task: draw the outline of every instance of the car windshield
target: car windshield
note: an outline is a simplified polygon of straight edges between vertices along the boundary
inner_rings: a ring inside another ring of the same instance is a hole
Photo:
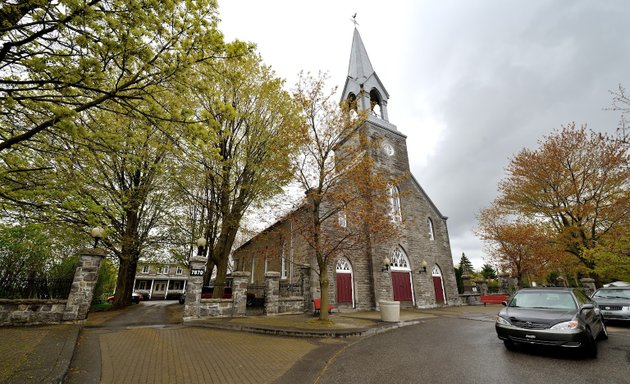
[[[577,309],[576,304],[573,298],[569,292],[544,292],[522,291],[517,293],[509,303],[509,307],[533,308],[542,309],[564,309],[562,310]]]
[[[595,293],[593,297],[596,298],[617,298],[630,299],[630,289],[600,289]]]

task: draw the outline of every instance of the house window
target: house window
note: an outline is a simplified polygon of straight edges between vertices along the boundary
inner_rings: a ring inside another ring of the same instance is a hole
[[[149,267],[148,265],[144,265],[142,269],[142,273],[146,274],[149,273]]]
[[[434,230],[433,223],[431,219],[432,218],[427,218],[428,232],[430,241],[435,239],[434,234]]]
[[[171,281],[171,288],[169,289],[176,290],[183,290],[183,281]]]
[[[340,227],[345,228],[347,227],[347,220],[346,213],[344,209],[341,209],[338,213],[338,222]]]
[[[182,275],[183,271],[183,270],[179,265],[176,270],[176,274],[178,275]]]
[[[391,204],[392,214],[393,221],[398,223],[402,222],[401,206],[399,189],[394,185],[390,185],[390,200]]]
[[[169,266],[164,266],[160,268],[160,272],[158,273],[164,274],[168,274],[169,272]]]
[[[138,281],[138,284],[137,289],[141,290],[145,290],[148,289],[146,281],[140,280],[142,281]]]

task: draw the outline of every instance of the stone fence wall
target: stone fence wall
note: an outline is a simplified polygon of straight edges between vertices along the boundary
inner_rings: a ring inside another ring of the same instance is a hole
[[[15,325],[36,325],[78,321],[86,319],[89,308],[91,304],[101,262],[106,253],[101,249],[95,248],[93,249],[85,249],[81,251],[79,264],[75,272],[70,293],[67,300],[29,299],[0,299],[0,326]]]
[[[232,273],[233,282],[231,299],[202,299],[201,294],[203,279],[202,275],[191,275],[187,285],[184,312],[183,318],[184,322],[199,320],[210,317],[223,317],[246,316],[247,286],[250,276],[250,272],[236,271]],[[303,296],[279,297],[279,272],[266,272],[265,277],[265,315],[270,316],[285,313],[303,313],[305,306],[305,300]],[[190,262],[192,270],[201,270],[205,267],[206,259],[202,257],[193,257]]]

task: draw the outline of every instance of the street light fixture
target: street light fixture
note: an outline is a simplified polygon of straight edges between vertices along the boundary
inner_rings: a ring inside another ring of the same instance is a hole
[[[423,262],[422,260],[421,265],[422,269],[418,272],[419,274],[428,272],[427,271],[427,269],[428,263],[423,258]]]
[[[103,228],[99,226],[100,227],[96,227],[91,230],[91,235],[94,239],[94,248],[96,248],[99,240],[103,238],[104,236],[104,230]]]
[[[382,272],[388,271],[391,263],[390,259],[386,256],[383,260],[383,266],[381,270],[382,270]]]
[[[203,256],[205,245],[206,247],[207,242],[205,238],[201,237],[195,242],[197,243],[198,251],[198,256]]]

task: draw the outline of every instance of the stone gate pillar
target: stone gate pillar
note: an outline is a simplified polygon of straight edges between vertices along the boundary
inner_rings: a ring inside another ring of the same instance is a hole
[[[201,296],[203,283],[203,272],[207,261],[205,257],[195,256],[190,258],[190,272],[185,295],[185,303],[183,316],[183,320],[186,321],[194,319],[199,317]]]
[[[280,272],[265,272],[265,314],[269,316],[277,315],[279,311],[279,306],[278,302],[279,294],[279,288]]]
[[[106,250],[99,248],[85,248],[80,253],[80,257],[79,264],[75,272],[71,289],[66,305],[63,316],[63,321],[83,320],[86,319],[92,301],[101,263],[106,254]]]
[[[242,271],[232,271],[233,282],[232,291],[234,315],[239,316],[246,316],[247,292],[247,287],[249,279],[251,273]]]
[[[303,308],[311,308],[312,298],[311,291],[310,266],[301,266],[299,272],[300,270],[300,275],[301,287],[304,303]]]

